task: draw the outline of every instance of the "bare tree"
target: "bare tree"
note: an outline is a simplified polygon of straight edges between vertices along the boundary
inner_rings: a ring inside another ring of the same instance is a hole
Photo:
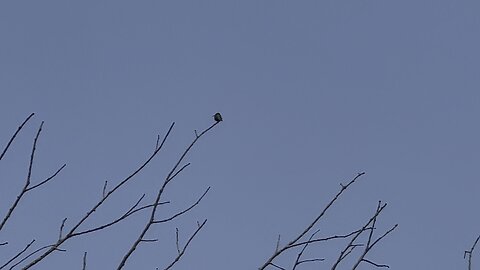
[[[340,252],[337,259],[333,263],[331,267],[332,270],[338,269],[339,265],[344,262],[348,256],[352,256],[354,250],[362,250],[359,254],[350,269],[357,269],[360,263],[364,262],[379,268],[390,268],[385,264],[379,264],[365,258],[368,252],[385,237],[398,227],[398,223],[375,239],[374,234],[378,217],[388,204],[379,201],[375,211],[365,224],[358,228],[340,235],[330,235],[322,237],[317,236],[321,229],[313,230],[325,216],[327,212],[340,198],[350,186],[354,184],[359,178],[366,173],[357,173],[357,175],[345,185],[341,184],[338,192],[308,226],[293,239],[284,245],[280,245],[281,235],[278,236],[276,247],[274,252],[259,269],[262,270],[267,269],[269,266],[274,268],[283,270],[290,269],[294,270],[299,268],[300,265],[309,263],[324,262],[326,258],[313,258],[303,259],[304,252],[312,245],[319,244],[334,240],[348,240],[345,246]],[[299,250],[293,261],[291,267],[281,266],[273,261],[282,255],[291,250]],[[364,243],[360,242],[360,236],[364,234],[368,235]]]
[[[108,189],[108,181],[105,181],[101,198],[78,220],[74,221],[73,225],[67,226],[67,217],[61,221],[57,239],[46,245],[34,248],[37,240],[33,239],[13,256],[5,262],[0,262],[0,269],[29,269],[38,264],[54,252],[65,251],[62,247],[65,243],[77,238],[88,234],[97,233],[132,217],[142,211],[149,211],[149,218],[145,223],[144,227],[139,230],[137,238],[120,261],[117,269],[123,269],[126,263],[141,243],[156,241],[155,239],[146,239],[145,235],[154,225],[169,222],[187,213],[197,206],[209,191],[209,187],[188,207],[167,218],[158,218],[159,205],[168,204],[170,201],[162,201],[163,196],[171,182],[191,164],[183,162],[186,157],[200,139],[222,121],[221,115],[217,113],[212,124],[200,132],[195,131],[193,140],[180,155],[178,159],[165,178],[163,182],[158,188],[157,193],[153,201],[144,203],[145,194],[139,197],[137,201],[124,211],[124,214],[108,222],[85,229],[80,229],[81,225],[85,224],[87,220],[91,219],[93,213],[100,210],[101,206],[123,187],[134,179],[161,151],[165,143],[170,136],[175,124],[171,124],[163,137],[158,134],[153,153],[130,174]],[[23,187],[1,220],[0,227],[0,234],[11,219],[22,200],[25,196],[50,182],[59,175],[66,165],[62,165],[48,177],[37,183],[32,183],[32,168],[35,161],[35,153],[44,123],[42,122],[39,127],[34,138],[28,168],[28,172]],[[201,222],[197,222],[197,227],[191,234],[185,244],[181,245],[179,239],[178,228],[176,234],[177,254],[164,269],[170,269],[181,259],[189,245],[206,223],[206,219]],[[19,134],[35,113],[31,113],[19,126],[8,142],[0,155],[0,161],[4,158]],[[83,269],[87,268],[87,253],[85,252],[83,258]],[[0,248],[7,248],[10,243],[0,240]]]
[[[209,191],[210,187],[206,188],[195,201],[190,203],[187,207],[165,218],[159,218],[159,212],[160,206],[171,203],[163,199],[170,185],[191,163],[184,163],[187,156],[201,138],[219,124],[224,118],[217,112],[214,116],[214,122],[202,131],[195,130],[193,139],[181,154],[156,190],[154,198],[150,202],[145,202],[145,194],[142,195],[118,216],[106,222],[85,228],[95,211],[102,211],[102,206],[136,177],[141,171],[145,169],[162,150],[174,127],[175,123],[171,124],[163,136],[158,135],[152,153],[131,173],[110,187],[108,181],[104,182],[100,199],[94,203],[79,219],[69,222],[66,217],[59,221],[58,237],[46,245],[38,245],[36,239],[32,239],[19,250],[15,251],[13,256],[4,262],[0,262],[0,269],[29,269],[40,264],[43,260],[56,252],[62,252],[66,251],[63,247],[69,242],[89,234],[100,233],[135,216],[141,212],[145,213],[148,218],[138,230],[138,235],[126,250],[125,254],[120,258],[116,269],[124,269],[127,263],[142,243],[154,242],[158,239],[150,239],[145,236],[155,225],[167,223],[188,213],[198,205]],[[281,244],[281,238],[279,234],[274,253],[258,268],[262,270],[269,268],[298,270],[304,265],[315,263],[330,263],[332,270],[349,265],[352,270],[357,268],[362,262],[378,268],[389,268],[386,264],[377,263],[366,257],[376,245],[397,228],[397,224],[382,232],[378,232],[377,226],[380,215],[386,207],[386,203],[378,202],[375,209],[365,222],[342,234],[325,235],[321,236],[320,225],[326,214],[345,193],[355,183],[366,173],[361,172],[345,184],[340,184],[340,189],[329,202],[302,231],[285,244]],[[12,219],[23,199],[30,193],[48,185],[53,180],[66,168],[66,164],[62,164],[49,176],[38,182],[32,181],[32,169],[35,162],[35,154],[44,123],[41,122],[33,140],[25,181],[21,189],[1,220],[0,227],[0,237],[2,232]],[[206,224],[208,219],[197,221],[197,227],[190,233],[185,243],[181,244],[178,227],[175,234],[176,255],[160,269],[172,269],[183,256],[191,243]],[[338,252],[338,257],[328,259],[317,257],[308,257],[307,252],[312,246],[316,246],[333,241],[343,241],[343,246]],[[8,141],[0,156],[0,162],[10,149],[19,134],[33,117],[33,112],[22,122]],[[286,258],[292,251],[295,255],[288,266],[283,266],[278,262],[279,258]],[[81,264],[83,270],[87,269],[88,252],[84,252]],[[479,239],[478,238],[470,251],[466,251],[465,255],[469,255],[469,270],[470,270],[472,252]],[[0,249],[9,248],[9,243],[0,239]]]

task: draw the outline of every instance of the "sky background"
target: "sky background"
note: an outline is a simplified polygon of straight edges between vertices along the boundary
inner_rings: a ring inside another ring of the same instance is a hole
[[[214,112],[220,111],[226,120],[200,140],[186,160],[193,164],[171,184],[164,199],[172,201],[159,212],[163,217],[192,203],[209,185],[213,188],[198,208],[169,224],[156,226],[148,236],[160,241],[140,245],[125,269],[162,269],[175,254],[175,227],[179,227],[182,241],[195,229],[197,220],[209,220],[175,269],[256,269],[272,254],[278,233],[284,244],[306,227],[340,187],[359,172],[366,172],[319,224],[323,236],[348,232],[361,226],[375,210],[378,199],[389,203],[379,221],[379,230],[386,230],[398,222],[400,226],[367,257],[373,261],[390,265],[392,269],[467,269],[463,255],[480,232],[478,209],[480,134],[478,119],[480,112],[480,5],[479,1],[387,1],[4,1],[0,2],[0,8],[0,144],[4,146],[17,127],[32,112],[36,113],[0,165],[0,213],[2,217],[23,185],[33,138],[42,119],[46,121],[37,149],[32,181],[39,182],[66,162],[68,167],[53,181],[26,196],[0,236],[0,242],[9,241],[0,254],[1,262],[34,238],[38,248],[55,240],[62,219],[68,216],[67,229],[100,198],[105,179],[112,185],[133,171],[153,151],[157,134],[164,134],[173,120],[177,123],[164,151],[131,183],[114,196],[84,228],[97,225],[121,214],[145,192],[149,201],[183,149],[194,137],[194,131],[210,126]],[[139,215],[108,230],[77,239],[63,246],[68,252],[58,252],[38,265],[37,269],[81,269],[83,251],[88,251],[88,269],[114,269],[145,221],[145,215]],[[327,262],[307,265],[300,269],[328,269],[342,242],[336,242],[313,249],[309,256],[327,258]],[[295,253],[278,262],[288,267]]]

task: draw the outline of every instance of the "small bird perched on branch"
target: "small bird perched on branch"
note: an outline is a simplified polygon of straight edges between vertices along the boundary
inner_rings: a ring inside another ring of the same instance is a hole
[[[218,112],[213,115],[215,116],[213,116],[215,121],[218,122],[223,121],[223,119],[220,113]]]

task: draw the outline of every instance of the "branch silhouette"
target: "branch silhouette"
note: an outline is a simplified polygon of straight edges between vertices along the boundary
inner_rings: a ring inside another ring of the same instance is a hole
[[[155,218],[159,206],[170,203],[169,201],[162,201],[161,198],[166,190],[168,184],[191,164],[181,165],[187,155],[200,138],[220,123],[220,121],[216,121],[200,133],[195,132],[194,140],[182,153],[158,190],[155,199],[149,203],[144,204],[145,193],[141,196],[127,209],[118,217],[103,224],[80,230],[81,226],[91,219],[92,215],[97,211],[116,193],[128,183],[134,181],[135,176],[145,169],[161,151],[171,134],[175,124],[174,121],[169,127],[163,138],[158,134],[153,153],[131,173],[109,189],[107,181],[103,184],[102,196],[84,215],[71,225],[68,225],[67,218],[62,219],[57,238],[53,243],[34,249],[35,239],[31,240],[23,249],[16,252],[11,258],[0,264],[0,270],[5,268],[12,269],[19,267],[23,264],[20,269],[29,269],[35,266],[56,251],[65,251],[62,247],[65,243],[75,238],[104,230],[129,218],[142,211],[150,211],[150,218],[141,231],[138,239],[130,248],[122,259],[118,269],[122,268],[140,242],[157,241],[143,238],[151,225],[168,222],[191,211],[199,204],[211,188],[209,186],[200,197],[187,208],[174,214],[170,218],[160,219]],[[0,232],[15,213],[25,195],[44,186],[58,176],[66,166],[65,164],[55,171],[52,175],[37,183],[32,182],[35,156],[39,139],[44,125],[42,121],[35,135],[29,161],[25,183],[1,221],[0,226]],[[166,269],[172,268],[182,257],[188,247],[206,223],[206,218],[197,228],[182,248],[178,247],[179,252]],[[20,124],[16,131],[10,138],[0,155],[0,161],[5,157],[19,134],[33,117],[33,112]],[[87,269],[87,251],[83,255],[82,269]],[[8,246],[10,242],[0,242],[0,247]]]

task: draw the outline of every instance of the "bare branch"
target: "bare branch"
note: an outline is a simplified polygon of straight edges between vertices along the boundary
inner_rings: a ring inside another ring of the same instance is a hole
[[[276,245],[275,251],[276,253],[279,249],[281,236],[279,233]]]
[[[180,254],[179,239],[179,230],[180,229],[176,228],[176,243],[177,253]]]
[[[157,150],[159,146],[160,136],[161,135],[157,135],[156,146],[155,145],[155,150]]]
[[[392,228],[387,231],[370,245],[369,249],[371,249],[380,241],[394,230],[398,227],[398,224],[395,224]]]
[[[12,143],[15,139],[18,134],[27,122],[33,117],[35,113],[31,113],[17,129],[15,133],[12,136],[4,149],[0,155],[0,159],[1,161],[8,150]]]
[[[122,216],[111,222],[94,228],[78,232],[74,233],[71,234],[71,237],[79,236],[80,235],[94,232],[106,228],[115,224],[121,221],[130,215],[133,211],[135,209],[145,196],[145,194],[143,194],[132,207],[127,210]]]
[[[161,220],[156,220],[152,222],[155,224],[160,223],[164,223],[170,221],[179,216],[184,214],[192,209],[199,204],[202,199],[203,199],[210,189],[210,187],[208,187],[198,200],[189,207],[186,209],[182,211],[177,213],[169,218]]]
[[[108,185],[108,181],[106,180],[105,179],[104,185],[102,191],[102,197],[105,197],[106,193],[107,185]]]
[[[52,176],[50,177],[46,180],[42,181],[43,182],[32,187],[30,187],[32,170],[34,159],[37,144],[44,122],[42,121],[35,137],[34,140],[30,157],[30,159],[27,176],[24,186],[11,206],[0,224],[0,231],[1,231],[7,222],[18,205],[20,201],[26,193],[34,188],[39,186],[50,180],[55,176],[58,174],[58,173],[65,165],[60,169]]]
[[[339,256],[336,261],[333,265],[331,269],[334,270],[338,266],[340,262],[346,258],[351,253],[353,249],[359,246],[358,244],[354,244],[354,243],[363,232],[367,230],[372,230],[375,228],[369,226],[377,217],[383,210],[386,206],[386,204],[380,206],[380,203],[377,207],[375,212],[373,216],[366,222],[362,228],[357,231],[355,235],[350,241],[345,248],[341,251]]]
[[[39,128],[36,136],[34,140],[34,143],[32,148],[29,166],[27,177],[26,181],[22,189],[16,199],[13,203],[8,211],[0,224],[0,231],[1,231],[11,216],[13,212],[16,208],[18,204],[27,191],[28,187],[29,187],[31,174],[32,167],[36,145],[39,136],[43,125],[43,121]]]
[[[295,238],[287,244],[281,249],[275,251],[273,255],[258,269],[262,270],[265,269],[267,266],[272,264],[273,260],[281,254],[286,250],[297,244],[297,242],[311,230],[325,214],[329,208],[333,205],[349,186],[353,184],[359,177],[365,174],[364,172],[358,174],[345,185],[341,184],[341,189],[336,195],[327,205],[313,221]]]
[[[194,233],[191,236],[188,240],[185,245],[181,250],[177,256],[172,262],[170,265],[165,268],[165,270],[171,269],[180,259],[184,254],[187,248],[191,242],[195,237],[197,234],[203,227],[206,224],[207,220],[208,219],[205,219],[200,226],[198,226]]]
[[[82,270],[86,270],[87,262],[87,252],[84,252],[83,259],[83,261]]]
[[[379,268],[390,268],[390,266],[383,264],[378,264],[366,259],[363,259],[363,261],[364,261],[375,266]]]
[[[22,269],[30,269],[55,251],[66,251],[59,248],[61,245],[70,239],[80,235],[94,232],[111,226],[142,210],[150,209],[150,218],[148,223],[142,231],[139,237],[130,250],[124,257],[119,268],[121,268],[140,242],[150,242],[159,241],[156,239],[146,239],[145,235],[152,224],[166,222],[186,213],[198,205],[208,192],[210,188],[209,186],[200,198],[186,209],[177,213],[171,217],[163,220],[158,220],[155,218],[158,206],[170,202],[161,202],[161,197],[166,188],[167,184],[175,178],[191,164],[189,163],[182,166],[183,161],[187,155],[199,139],[219,123],[218,120],[200,133],[195,132],[195,138],[177,160],[174,166],[169,172],[160,187],[153,203],[139,207],[140,203],[144,197],[143,196],[130,208],[120,217],[106,224],[91,229],[80,231],[80,226],[96,212],[110,197],[114,193],[128,182],[147,166],[163,147],[173,128],[175,123],[172,124],[161,142],[158,135],[154,152],[135,170],[112,188],[108,190],[107,187],[108,182],[106,180],[102,191],[102,198],[91,207],[77,222],[73,223],[71,228],[64,232],[66,225],[67,218],[62,220],[58,233],[58,239],[53,244],[42,247],[30,253],[12,266],[11,269],[17,267],[21,264],[25,264]],[[42,122],[34,139],[28,167],[28,171],[24,186],[0,225],[1,230],[12,214],[26,193],[42,186],[50,181],[54,178],[65,168],[65,164],[49,177],[32,186],[31,182],[37,144],[44,122]],[[174,265],[183,255],[189,245],[206,223],[206,218],[201,224],[197,222],[198,227],[188,240],[183,248],[180,247],[178,229],[176,234],[177,240],[177,256],[167,269]],[[24,122],[10,140],[2,154],[1,157],[5,154],[19,132],[30,118],[34,115],[32,114]],[[12,264],[15,259],[20,258],[33,243],[32,242],[12,260],[7,263]],[[86,269],[86,262],[87,252],[85,252],[83,259],[83,269]],[[8,243],[3,243],[0,245],[5,245]]]
[[[44,121],[42,121],[36,135],[34,139],[33,147],[31,153],[29,165],[27,177],[26,186],[27,187],[29,186],[31,179],[32,170],[34,158],[35,155],[37,142],[43,127]]]
[[[54,245],[48,245],[41,247],[34,251],[30,253],[25,257],[15,264],[10,267],[9,269],[13,269],[14,268],[25,261],[29,258],[43,250],[54,247],[52,246]],[[67,250],[55,248],[55,251],[59,251],[64,252]],[[21,269],[26,269],[25,267]]]
[[[353,270],[357,268],[359,264],[363,261],[368,262],[374,265],[378,265],[373,263],[372,262],[365,259],[365,257],[370,250],[380,241],[398,227],[398,224],[397,224],[387,231],[380,237],[376,240],[370,245],[366,245],[364,251],[361,255],[352,269]],[[384,267],[383,265],[380,267]]]
[[[33,239],[30,243],[26,245],[24,249],[19,252],[4,264],[5,265],[0,266],[0,269],[3,269],[16,259],[21,256],[24,252],[26,252],[31,245],[35,242],[35,239]]]
[[[286,270],[286,269],[273,263],[268,264],[278,269],[282,270]]]
[[[301,250],[297,255],[296,262],[295,260],[294,265],[292,269],[293,270],[295,270],[297,266],[301,264],[302,263],[309,261],[313,261],[311,260],[306,260],[300,261],[301,257],[308,246],[311,242],[313,238],[320,230],[317,230],[311,235],[307,242],[306,242]],[[312,260],[315,261],[317,260]]]
[[[324,209],[308,227],[295,239],[290,242],[292,244],[296,242],[306,234],[307,234],[314,225],[323,217],[326,212],[340,196],[347,188],[351,185],[361,176],[365,174],[363,171],[362,173],[358,173],[347,185],[339,184],[341,185],[341,189],[337,194]]]
[[[137,208],[136,208],[143,199],[145,197],[144,193],[138,201],[129,209],[121,216],[114,220],[108,223],[98,226],[94,228],[78,232],[71,234],[71,237],[73,237],[98,231],[109,227],[113,225],[122,221],[132,215],[142,210],[147,209],[153,207],[153,204],[147,205]],[[161,202],[157,204],[159,205],[166,204],[170,202]]]
[[[145,209],[153,207],[153,204],[148,204],[150,205],[146,205],[138,208],[128,213],[126,216],[129,216],[135,213]],[[171,201],[167,201],[163,202],[159,202],[157,205],[157,206],[165,204],[169,204],[170,202]]]
[[[172,180],[180,173],[191,164],[189,163],[188,163],[183,166],[176,172],[170,177],[166,180],[168,182]]]
[[[322,258],[315,258],[317,259],[312,259],[302,260],[298,262],[298,266],[299,265],[303,263],[314,262],[323,261],[326,259]]]
[[[62,223],[60,227],[59,234],[59,238],[57,239],[61,239],[62,237],[64,227],[67,220],[67,218],[64,218],[62,221]]]
[[[308,244],[319,242],[323,242],[332,240],[337,239],[342,239],[347,238],[351,236],[359,233],[362,232],[362,229],[359,229],[346,234],[340,235],[336,235],[330,236],[323,238],[314,239],[297,243],[292,245],[285,249],[286,250],[300,246],[302,246]]]
[[[370,250],[385,237],[398,227],[398,224],[394,225],[391,229],[388,230],[382,235],[378,238],[372,242],[373,232],[376,221],[377,218],[381,211],[385,208],[387,204],[385,203],[382,207],[381,205],[381,201],[379,201],[375,215],[370,219],[369,224],[370,222],[373,224],[371,229],[369,235],[367,243],[363,252],[360,256],[355,265],[353,266],[352,270],[356,269],[361,262],[364,261],[369,263],[373,265],[380,265],[377,267],[386,267],[383,265],[377,264],[372,262],[365,259],[365,257]]]
[[[467,261],[468,259],[468,270],[469,270],[473,269],[471,268],[472,262],[472,258],[473,252],[476,246],[480,239],[480,234],[476,239],[470,250],[465,251],[464,254],[464,260],[468,255]]]
[[[377,216],[374,216],[372,223],[371,229],[369,230],[369,234],[367,242],[367,246],[369,246],[372,240],[373,234],[375,227],[377,219]],[[376,213],[380,210],[381,206],[381,201],[379,201],[377,206]]]
[[[155,221],[155,217],[157,209],[157,206],[165,189],[172,179],[188,165],[183,166],[178,172],[177,169],[183,160],[192,148],[200,138],[210,130],[216,126],[220,122],[216,122],[200,133],[191,143],[186,149],[177,161],[166,177],[162,185],[158,191],[155,201],[151,210],[150,219],[145,225],[143,229],[140,233],[138,238],[134,242],[130,248],[122,259],[117,268],[119,270],[124,267],[126,262],[137,248],[141,241],[154,223],[159,223]]]
[[[23,269],[25,270],[30,268],[38,263],[53,252],[59,250],[59,247],[66,241],[77,235],[76,233],[78,228],[116,191],[123,186],[128,182],[147,166],[160,151],[162,148],[166,140],[169,136],[173,128],[175,123],[172,123],[164,137],[161,143],[155,150],[147,159],[144,163],[140,165],[137,169],[128,176],[118,183],[114,188],[109,191],[87,212],[70,230],[64,237],[60,239],[55,243],[49,246],[47,250],[26,265]],[[156,202],[154,206],[155,207],[159,204]]]
[[[156,242],[159,240],[157,239],[141,239],[141,242]]]
[[[26,191],[29,191],[38,187],[46,183],[51,180],[66,167],[66,164],[63,164],[55,173],[46,179],[39,183],[26,189]]]

